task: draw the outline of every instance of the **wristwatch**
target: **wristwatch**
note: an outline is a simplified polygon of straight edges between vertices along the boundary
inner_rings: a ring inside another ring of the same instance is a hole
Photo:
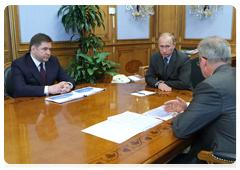
[[[73,86],[71,82],[67,82],[69,85],[71,90],[73,87]]]
[[[155,85],[155,86],[157,89],[160,83],[165,83],[163,82],[158,81]]]

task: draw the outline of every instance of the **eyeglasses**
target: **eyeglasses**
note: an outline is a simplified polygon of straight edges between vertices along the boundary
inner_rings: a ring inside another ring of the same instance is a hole
[[[199,61],[197,63],[198,66],[200,66],[200,63],[198,63],[202,60],[199,59]],[[200,57],[206,59],[207,60],[209,60],[205,57]]]

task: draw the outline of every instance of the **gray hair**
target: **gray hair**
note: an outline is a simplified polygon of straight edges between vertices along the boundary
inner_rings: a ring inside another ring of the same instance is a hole
[[[231,65],[231,48],[229,44],[226,40],[221,38],[217,36],[212,36],[204,39],[199,43],[198,47],[199,59],[201,58],[199,57],[206,57],[209,63],[209,64],[214,65],[220,62],[230,63]]]
[[[166,36],[166,35],[171,37],[172,39],[172,43],[174,44],[175,43],[175,39],[173,35],[170,33],[164,33],[160,34],[160,35],[158,39],[158,44],[159,42],[160,37],[165,36]]]

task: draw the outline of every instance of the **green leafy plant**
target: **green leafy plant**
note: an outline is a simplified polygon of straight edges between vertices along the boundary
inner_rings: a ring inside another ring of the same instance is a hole
[[[105,46],[105,43],[100,36],[99,38],[95,33],[95,28],[101,26],[105,29],[103,17],[102,14],[106,15],[103,10],[102,11],[98,5],[62,5],[58,12],[58,16],[63,15],[61,20],[65,28],[65,32],[69,34],[70,29],[74,35],[70,38],[71,44],[76,43],[78,44],[78,49],[75,53],[77,58],[72,58],[70,63],[66,69],[68,73],[78,84],[81,82],[87,83],[88,82],[94,83],[95,81],[103,78],[107,74],[113,76],[119,73],[114,72],[119,70],[116,66],[120,65],[108,60],[104,60],[109,53],[101,53],[98,51],[103,49],[102,42]],[[93,51],[95,55],[89,56],[86,54],[91,51]],[[76,37],[76,39],[73,38]]]
[[[119,66],[120,64],[112,62],[113,61],[106,60],[107,55],[111,54],[107,52],[102,52],[101,54],[98,50],[94,56],[89,56],[80,52],[80,50],[78,50],[76,55],[77,59],[77,60],[72,59],[70,63],[67,67],[67,71],[69,75],[73,78],[75,82],[79,82],[79,81],[83,80],[84,84],[88,82],[93,83],[97,80],[101,79],[105,77],[109,78],[106,74],[113,76],[119,73],[114,72],[120,70],[115,66]]]
[[[78,47],[81,51],[81,53],[88,54],[86,53],[92,49],[95,52],[100,49],[103,49],[103,45],[101,43],[102,41],[105,46],[105,42],[99,37],[94,34],[96,25],[98,27],[99,27],[103,26],[104,30],[106,26],[104,26],[102,12],[105,15],[104,11],[101,10],[98,5],[64,5],[59,9],[58,14],[58,16],[63,15],[61,20],[65,28],[66,33],[70,34],[69,33],[69,31],[72,30],[73,35],[70,40],[72,43],[77,43]],[[74,37],[78,37],[74,40],[73,39]]]

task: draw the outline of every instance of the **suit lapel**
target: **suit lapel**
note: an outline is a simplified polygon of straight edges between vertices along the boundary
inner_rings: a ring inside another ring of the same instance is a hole
[[[40,85],[44,85],[44,82],[42,77],[38,69],[32,59],[30,55],[30,52],[26,59],[26,62],[29,70],[33,75],[39,83]]]
[[[48,62],[45,63],[46,73],[47,80],[47,84],[50,85],[51,83],[51,73],[52,71],[51,62],[49,58]]]
[[[159,57],[157,57],[157,65],[159,72],[159,74],[162,76],[160,77],[164,77],[164,63],[162,55],[161,55],[159,51]]]
[[[177,57],[175,49],[172,54],[172,56],[169,62],[167,69],[167,75],[166,73],[167,78],[168,80],[168,78],[174,70],[176,66],[177,62]]]

